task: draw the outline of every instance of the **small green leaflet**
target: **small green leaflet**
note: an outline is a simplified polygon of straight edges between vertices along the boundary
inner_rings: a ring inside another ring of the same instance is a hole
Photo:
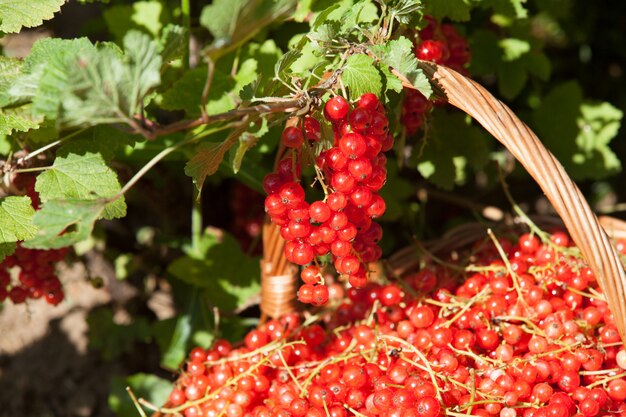
[[[383,45],[375,45],[370,47],[370,51],[382,64],[386,65],[399,73],[404,77],[418,90],[427,97],[430,97],[432,93],[432,88],[428,80],[423,71],[418,68],[418,63],[413,50],[413,45],[410,40],[402,36],[399,39],[390,41]]]
[[[33,238],[24,242],[23,247],[37,249],[55,249],[65,247],[84,240],[90,237],[95,221],[101,217],[105,206],[96,200],[52,200],[43,204],[42,208],[33,216],[33,223],[38,229],[37,235]]]
[[[59,156],[55,159],[51,168],[40,174],[37,178],[35,189],[39,193],[42,203],[51,200],[63,200],[67,199],[86,200],[98,200],[112,197],[119,193],[121,189],[116,173],[105,164],[102,154],[87,152],[82,155],[71,153],[64,157]],[[105,205],[102,214],[104,218],[109,219],[124,217],[126,213],[126,204],[122,196],[116,200]]]
[[[241,165],[245,154],[255,146],[260,138],[264,136],[269,130],[267,122],[265,119],[260,119],[262,120],[257,122],[257,126],[252,125],[253,129],[243,133],[238,139],[238,146],[236,150],[232,155],[232,168],[234,173],[238,174],[241,168]]]
[[[52,18],[56,12],[58,12],[66,0],[2,0],[0,3],[0,32],[9,33],[17,33],[24,27],[32,28],[41,25],[44,21]]]
[[[361,54],[356,54],[349,57],[346,61],[341,77],[344,83],[349,88],[351,99],[356,99],[365,93],[373,93],[378,96],[381,96],[382,86],[381,74],[376,67],[373,59],[367,55]]]
[[[32,223],[32,218],[35,213],[30,197],[24,196],[17,197],[11,195],[10,197],[0,198],[0,261],[6,256],[12,253],[15,248],[15,243],[19,241],[31,238],[36,235],[37,227]]]

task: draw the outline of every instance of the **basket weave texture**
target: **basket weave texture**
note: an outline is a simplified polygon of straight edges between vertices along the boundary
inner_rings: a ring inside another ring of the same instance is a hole
[[[433,85],[437,94],[472,117],[506,147],[536,181],[552,204],[572,238],[593,271],[613,313],[622,341],[626,341],[626,276],[618,255],[603,228],[580,191],[559,162],[545,147],[528,126],[524,123],[505,105],[479,84],[451,69],[421,61],[421,66]],[[275,317],[294,310],[297,282],[297,269],[285,261],[283,253],[284,242],[276,226],[266,222],[264,229],[264,258],[262,262],[262,288],[261,309],[264,315]]]

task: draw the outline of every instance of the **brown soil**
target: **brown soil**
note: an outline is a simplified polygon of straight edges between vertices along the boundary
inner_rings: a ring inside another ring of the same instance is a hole
[[[89,311],[98,307],[118,307],[133,296],[135,290],[130,285],[115,280],[110,265],[99,255],[90,255],[87,267],[77,263],[70,267],[61,268],[60,277],[65,289],[66,299],[59,306],[53,307],[40,300],[16,306],[7,301],[0,313],[0,417],[66,417],[82,416],[105,417],[114,416],[107,404],[111,378],[116,375],[124,376],[137,371],[142,366],[128,365],[127,357],[113,363],[104,362],[100,353],[88,350],[88,326],[86,320]],[[106,283],[104,288],[96,289],[89,283],[88,276],[101,276]],[[122,313],[124,309],[114,308]]]

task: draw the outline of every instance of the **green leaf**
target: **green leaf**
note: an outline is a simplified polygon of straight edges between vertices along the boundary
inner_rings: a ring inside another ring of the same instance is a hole
[[[422,16],[422,12],[421,11],[423,7],[421,0],[398,0],[394,1],[390,1],[388,6],[390,15],[394,16],[395,19],[402,24],[407,25],[416,20]]]
[[[136,408],[130,396],[126,390],[128,386],[137,398],[145,398],[150,404],[163,405],[167,400],[168,396],[172,389],[172,383],[169,381],[151,374],[138,373],[126,378],[115,375],[111,381],[110,393],[108,397],[108,405],[111,410],[118,417],[137,417],[138,413]],[[145,412],[150,413],[151,411],[146,409]]]
[[[209,143],[202,143],[198,148],[195,155],[185,166],[185,174],[191,177],[199,190],[201,190],[205,181],[207,176],[213,175],[218,169],[226,153],[234,144],[237,139],[236,137],[232,137],[224,141],[217,143],[213,142]]]
[[[0,56],[0,109],[11,102],[9,91],[10,87],[14,84],[21,74],[22,60]]]
[[[245,306],[251,297],[257,294],[260,289],[259,279],[260,272],[258,259],[250,258],[244,254],[237,241],[230,235],[224,232],[209,229],[203,237],[208,247],[202,257],[182,256],[169,265],[168,271],[177,278],[192,285],[205,289],[213,304],[225,310],[230,311]]]
[[[446,189],[451,189],[456,185],[462,185],[468,176],[467,172],[470,167],[476,170],[483,168],[489,159],[489,151],[487,137],[483,130],[471,124],[463,114],[448,114],[444,112],[434,112],[433,125],[421,155],[415,151],[412,161],[416,164],[421,175],[439,187]]]
[[[504,62],[500,67],[498,72],[499,86],[499,91],[506,99],[513,99],[522,91],[528,79],[528,74],[525,68],[517,62]]]
[[[95,52],[95,48],[88,39],[82,38],[69,40],[53,38],[49,38],[36,41],[22,68],[24,73],[10,89],[10,93],[16,100],[25,99],[32,99],[33,103],[32,113],[56,120],[63,95],[67,92],[70,87],[69,68],[76,62],[79,55]]]
[[[250,150],[256,145],[258,141],[268,130],[266,123],[264,123],[264,128],[258,132],[254,133],[250,132],[245,132],[239,137],[238,142],[238,146],[236,151],[233,156],[232,165],[233,171],[236,175],[240,171],[242,162],[244,157],[246,153]]]
[[[163,26],[164,15],[163,6],[160,1],[139,1],[129,5],[118,5],[106,8],[103,13],[103,17],[109,30],[118,41],[122,41],[127,32],[134,30],[145,32],[153,37],[157,37]]]
[[[146,35],[136,31],[130,31],[124,38],[125,55],[121,56],[116,49],[109,45],[87,53],[76,58],[69,69],[68,78],[71,83],[67,92],[63,98],[61,120],[66,124],[71,126],[126,122],[131,118],[140,113],[143,99],[148,92],[160,83],[161,58],[158,52],[158,45]]]
[[[532,116],[538,133],[544,144],[551,150],[573,178],[577,180],[588,179],[601,179],[621,171],[621,164],[618,158],[608,145],[617,134],[623,114],[620,110],[607,103],[588,103],[583,101],[582,90],[578,84],[572,81],[557,86],[545,96],[542,103]]]
[[[0,262],[1,262],[8,256],[12,255],[15,251],[16,247],[16,242],[11,242],[13,243],[0,243]]]
[[[36,235],[37,229],[32,220],[35,211],[29,197],[25,196],[18,197],[10,196],[11,197],[0,198],[0,261],[6,256],[13,252],[16,242],[31,238]]]
[[[550,72],[550,62],[547,58],[530,39],[511,38],[499,39],[497,35],[490,31],[478,30],[471,39],[472,60],[469,67],[473,75],[497,75],[499,93],[508,99],[514,99],[527,85],[529,73],[543,80],[548,79]]]
[[[398,72],[403,76],[418,90],[424,95],[429,98],[432,93],[432,88],[428,80],[423,71],[418,68],[417,60],[413,51],[413,45],[411,41],[403,36],[398,39],[391,41],[383,45],[373,45],[370,49],[376,58],[383,64],[393,69]]]
[[[203,8],[200,18],[200,24],[209,30],[214,38],[213,42],[206,51],[211,55],[220,55],[240,45],[268,25],[278,20],[290,16],[295,9],[298,2],[294,0],[216,0]]]
[[[89,129],[84,132],[79,134],[58,149],[56,155],[57,158],[61,157],[66,158],[71,154],[80,155],[84,155],[88,153],[101,155],[103,160],[107,162],[111,161],[114,157],[117,151],[127,146],[130,146],[143,138],[138,135],[134,135],[120,130],[107,125],[100,125]]]
[[[10,135],[12,132],[17,131],[25,132],[31,129],[37,129],[43,120],[41,117],[33,116],[31,109],[32,105],[25,105],[20,107],[7,109],[0,109],[0,135]]]
[[[341,23],[334,21],[328,21],[321,25],[314,30],[311,31],[307,36],[315,46],[316,46],[320,49],[324,49],[332,44],[334,40],[336,40],[341,32]]]
[[[21,0],[2,0],[0,3],[0,32],[9,33],[17,33],[24,27],[32,28],[41,25],[44,21],[52,18],[55,13],[59,11],[65,0],[31,0],[27,1]]]
[[[196,117],[201,114],[202,92],[206,82],[207,72],[206,68],[197,68],[188,71],[167,91],[163,95],[162,107],[169,110],[185,110],[188,116],[192,117]],[[233,109],[236,104],[233,97],[235,88],[237,84],[234,79],[218,70],[215,70],[210,92],[207,98],[206,108],[207,114],[215,114],[225,112]],[[228,94],[229,91],[233,91],[233,94]]]
[[[107,166],[101,154],[87,152],[82,155],[70,153],[65,157],[57,157],[54,161],[52,167],[38,176],[35,188],[39,194],[42,202],[53,200],[95,200],[112,197],[119,193],[121,189],[116,173]],[[110,219],[126,216],[126,203],[122,197],[104,206],[103,218]]]
[[[190,302],[186,305],[185,312],[173,320],[175,323],[166,322],[168,325],[173,324],[171,333],[168,333],[169,337],[163,339],[160,344],[162,349],[160,364],[167,369],[176,370],[186,358],[188,346],[192,333],[194,314],[197,303],[197,292],[194,291]],[[166,324],[162,322],[161,326],[153,327],[154,330],[161,332],[165,330],[162,325]]]
[[[351,98],[356,99],[365,93],[373,93],[377,96],[381,96],[382,86],[382,81],[380,72],[378,71],[372,58],[363,54],[356,54],[349,57],[346,61],[341,77],[344,83],[349,89]]]
[[[39,229],[35,237],[24,242],[23,247],[37,249],[55,249],[65,247],[84,240],[90,237],[95,221],[101,217],[104,207],[100,202],[92,200],[50,200],[42,205],[41,209],[37,211],[33,217],[33,224]]]
[[[187,48],[186,42],[188,33],[186,29],[180,26],[172,24],[168,24],[163,30],[159,39],[159,51],[162,57],[163,64],[166,64],[177,59],[181,59],[184,55]]]
[[[302,55],[300,51],[296,49],[292,49],[283,55],[275,65],[275,76],[279,78],[284,79],[289,72],[291,67]]]
[[[438,0],[434,1],[430,1],[424,2],[424,14],[433,16],[436,20],[441,20],[446,17],[457,21],[466,21],[470,19],[471,0]]]
[[[503,60],[508,62],[513,61],[519,59],[523,55],[529,52],[531,48],[530,42],[520,39],[511,38],[507,38],[499,41],[499,45],[503,52]]]

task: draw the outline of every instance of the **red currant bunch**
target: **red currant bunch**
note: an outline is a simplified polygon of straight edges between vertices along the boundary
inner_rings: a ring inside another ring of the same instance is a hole
[[[55,264],[65,258],[67,249],[53,250],[31,250],[18,245],[14,254],[5,258],[0,265],[0,303],[8,298],[15,304],[24,303],[28,298],[35,299],[44,298],[49,304],[56,305],[62,301],[64,296],[61,284],[55,272]]]
[[[323,184],[325,199],[308,203],[305,199],[305,191],[300,182],[300,151],[305,139],[314,142],[321,141],[320,122],[311,116],[304,119],[303,128],[287,127],[282,134],[283,145],[296,151],[279,163],[276,171],[266,176],[262,184],[268,195],[265,201],[265,208],[273,223],[281,226],[281,235],[286,240],[285,255],[288,260],[302,266],[313,263],[319,257],[331,254],[332,263],[339,274],[346,275],[351,286],[362,287],[367,281],[367,263],[377,261],[383,253],[377,243],[382,238],[382,228],[373,220],[383,215],[386,208],[385,202],[378,192],[386,181],[386,157],[382,152],[389,150],[393,145],[393,138],[388,130],[388,123],[383,106],[374,94],[364,94],[353,109],[343,97],[337,95],[325,102],[324,115],[333,128],[334,136],[331,146],[320,152],[315,162],[319,182]],[[321,305],[328,300],[328,292],[317,264],[304,268],[301,275],[304,282],[297,297],[303,302]]]
[[[415,47],[415,54],[418,59],[429,61],[444,65],[464,74],[467,72],[466,66],[471,56],[467,41],[461,36],[452,24],[441,24],[431,17],[426,17],[428,25],[419,32],[419,42]],[[423,126],[426,116],[433,106],[418,90],[408,90],[403,104],[401,122],[405,126],[407,135],[412,136]]]

